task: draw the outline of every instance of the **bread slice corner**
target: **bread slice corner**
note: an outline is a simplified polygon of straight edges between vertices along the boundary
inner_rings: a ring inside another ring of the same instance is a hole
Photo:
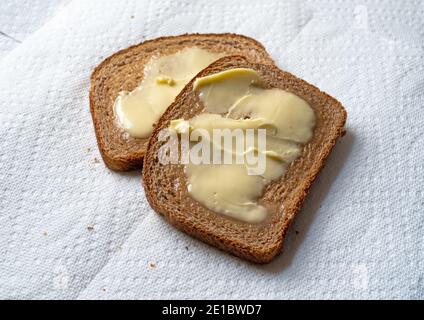
[[[251,68],[257,71],[268,88],[278,88],[292,92],[308,102],[316,114],[316,124],[312,140],[303,147],[301,156],[291,163],[284,176],[268,185],[258,202],[268,208],[269,214],[265,222],[258,224],[245,223],[214,212],[203,206],[189,196],[187,189],[187,181],[182,165],[169,164],[165,166],[158,161],[158,151],[163,142],[158,141],[158,133],[169,126],[170,120],[182,118],[187,120],[204,111],[204,107],[193,90],[194,79],[186,86],[174,102],[162,116],[154,130],[148,145],[143,168],[143,183],[147,199],[154,210],[165,217],[172,225],[190,235],[229,253],[256,263],[266,263],[271,261],[281,250],[289,226],[300,209],[311,185],[320,171],[337,140],[343,134],[347,113],[338,101],[314,86],[271,64],[254,63],[241,56],[233,56],[221,58],[199,73],[196,78],[205,76],[233,68]]]

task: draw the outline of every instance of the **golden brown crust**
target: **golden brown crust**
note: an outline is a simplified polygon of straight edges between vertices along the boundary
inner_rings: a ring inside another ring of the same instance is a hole
[[[258,263],[266,263],[272,260],[281,250],[288,227],[299,210],[311,186],[336,142],[343,132],[346,119],[346,111],[339,102],[314,86],[274,66],[252,63],[240,56],[221,58],[199,73],[197,77],[204,76],[231,68],[240,67],[252,68],[258,71],[267,86],[288,90],[308,101],[315,112],[317,121],[312,140],[303,147],[302,155],[290,165],[285,175],[280,180],[268,185],[259,202],[268,208],[269,216],[264,223],[256,225],[240,222],[214,212],[202,206],[187,194],[186,179],[181,165],[161,165],[157,158],[157,151],[161,144],[157,138],[159,131],[167,127],[171,119],[182,118],[188,119],[202,112],[204,108],[192,89],[193,80],[187,85],[160,119],[149,141],[143,169],[143,182],[146,196],[153,209],[164,216],[168,221],[179,229],[203,241],[242,258]]]
[[[170,54],[189,46],[197,46],[215,52],[223,52],[229,55],[237,54],[242,55],[255,62],[266,63],[274,63],[263,46],[255,40],[241,35],[226,33],[224,34],[186,34],[178,36],[163,37],[150,40],[144,42],[119,51],[107,58],[96,67],[91,75],[91,83],[89,95],[90,107],[99,149],[105,163],[111,170],[124,171],[142,168],[142,160],[144,156],[148,139],[138,139],[127,136],[123,130],[116,123],[113,108],[113,103],[118,93],[123,90],[132,90],[139,84],[143,77],[144,64],[154,55],[163,55]]]

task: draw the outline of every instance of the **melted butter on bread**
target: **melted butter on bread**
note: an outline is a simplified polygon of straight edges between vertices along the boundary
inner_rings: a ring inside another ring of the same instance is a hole
[[[290,164],[301,154],[302,148],[312,137],[315,124],[315,113],[306,101],[290,92],[276,88],[266,89],[262,87],[259,74],[254,69],[236,68],[196,79],[192,87],[205,107],[205,113],[196,116],[188,120],[179,119],[171,121],[170,128],[175,130],[179,133],[185,133],[198,129],[203,129],[209,132],[209,138],[216,129],[240,129],[244,132],[249,129],[266,129],[266,146],[264,150],[256,149],[252,152],[262,152],[265,160],[265,169],[257,174],[253,174],[250,166],[246,160],[243,164],[233,162],[229,164],[206,163],[197,164],[190,162],[185,165],[184,171],[187,177],[187,186],[190,196],[203,205],[213,211],[250,223],[261,223],[267,216],[267,209],[257,202],[268,184],[281,178]],[[234,150],[224,150],[220,142],[217,148],[224,152],[230,152],[235,156],[238,151]],[[258,145],[258,135],[255,136],[254,146]],[[251,150],[244,150],[245,154]]]

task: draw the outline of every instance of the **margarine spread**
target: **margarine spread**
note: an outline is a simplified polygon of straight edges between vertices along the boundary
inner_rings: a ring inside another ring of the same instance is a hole
[[[171,55],[154,57],[146,64],[144,72],[144,77],[139,86],[130,92],[120,92],[114,103],[114,109],[117,120],[119,124],[130,136],[138,138],[146,138],[151,134],[154,124],[183,88],[197,73],[222,56],[221,54],[214,53],[195,47],[190,47],[177,52]]]
[[[234,148],[236,142],[231,140],[231,144],[216,143],[216,139],[209,141],[220,156],[228,155],[233,161],[229,163],[217,164],[211,155],[209,162],[197,164],[190,162],[184,168],[187,179],[187,186],[190,196],[211,210],[250,223],[259,223],[267,217],[267,209],[257,202],[267,184],[280,178],[285,172],[289,164],[300,155],[302,146],[312,138],[315,124],[315,113],[306,101],[290,92],[279,89],[264,89],[261,85],[261,80],[257,72],[251,69],[237,68],[200,78],[195,81],[193,88],[204,105],[206,112],[188,120],[172,120],[170,127],[180,133],[186,133],[198,129],[202,129],[209,133],[207,137],[215,136],[217,129],[236,129],[244,133],[254,129],[252,149]],[[256,160],[264,160],[264,169],[252,175],[252,167],[259,164],[247,161],[249,154],[256,154]],[[257,129],[265,129],[265,146],[260,146],[261,140]],[[245,161],[234,161],[242,157]]]

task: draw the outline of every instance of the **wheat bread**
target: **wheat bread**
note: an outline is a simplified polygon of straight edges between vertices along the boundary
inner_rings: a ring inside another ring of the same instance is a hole
[[[152,134],[144,161],[143,172],[143,183],[147,199],[154,210],[165,217],[175,227],[203,241],[242,258],[258,263],[266,263],[272,260],[281,250],[288,227],[300,209],[309,189],[322,167],[338,138],[343,134],[346,117],[346,111],[338,101],[312,85],[287,72],[282,71],[275,66],[253,63],[240,56],[221,58],[199,73],[197,77],[205,76],[233,68],[251,68],[257,71],[263,80],[266,88],[278,88],[289,91],[306,100],[314,110],[316,117],[316,124],[312,140],[303,147],[301,156],[291,163],[284,176],[268,185],[258,202],[269,210],[267,220],[259,224],[251,224],[235,220],[207,209],[189,196],[187,189],[186,177],[183,171],[183,166],[174,164],[162,165],[158,160],[158,150],[163,143],[158,141],[158,133],[169,126],[170,120],[182,118],[187,120],[203,112],[204,107],[192,89],[194,80],[187,84],[171,106],[167,109],[160,119]]]
[[[224,34],[187,34],[178,36],[162,37],[147,41],[120,51],[107,58],[95,68],[91,76],[91,84],[89,96],[91,112],[100,153],[105,163],[110,169],[120,171],[127,171],[141,168],[143,159],[147,146],[148,138],[134,138],[126,134],[116,121],[113,108],[114,102],[120,91],[130,91],[137,87],[143,78],[145,65],[152,56],[159,56],[172,54],[185,48],[195,46],[212,52],[223,53],[230,55],[241,55],[252,61],[271,65],[273,61],[261,44],[255,40],[241,35],[226,33]]]

